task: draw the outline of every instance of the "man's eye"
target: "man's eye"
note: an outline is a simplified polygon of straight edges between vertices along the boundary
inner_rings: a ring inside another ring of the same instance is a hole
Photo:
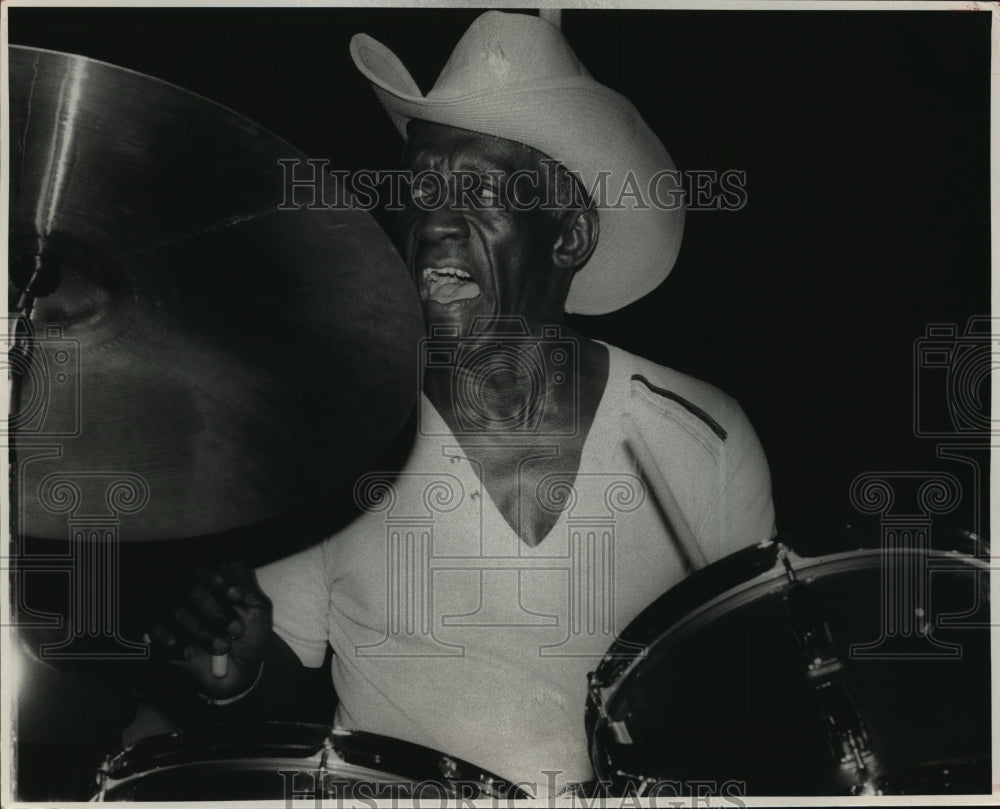
[[[440,200],[441,194],[441,190],[440,186],[431,181],[424,180],[410,185],[409,193],[412,200],[418,203],[426,205],[431,205],[435,204]]]
[[[475,196],[478,203],[484,207],[495,205],[499,199],[499,193],[494,187],[487,185],[481,185],[475,192]]]

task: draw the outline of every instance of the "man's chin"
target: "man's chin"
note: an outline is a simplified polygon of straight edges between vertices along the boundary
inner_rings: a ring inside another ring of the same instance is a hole
[[[453,301],[444,303],[429,299],[422,301],[423,310],[428,330],[436,326],[447,326],[457,329],[457,336],[466,337],[472,333],[475,322],[488,314],[483,305],[482,295],[477,297]]]

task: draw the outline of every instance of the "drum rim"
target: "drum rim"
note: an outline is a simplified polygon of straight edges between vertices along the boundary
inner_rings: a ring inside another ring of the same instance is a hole
[[[241,739],[239,733],[254,729],[290,730],[294,728],[321,734],[311,753],[303,754],[303,758],[318,753],[323,747],[323,742],[330,735],[331,726],[314,723],[266,721],[247,723],[218,723],[205,727],[171,731],[151,735],[140,739],[110,754],[102,769],[111,778],[127,777],[137,772],[143,772],[173,766],[169,757],[186,751],[214,749],[241,745],[244,750],[257,746],[264,747],[267,742]],[[271,741],[270,747],[279,743]]]
[[[776,580],[808,581],[821,569],[827,574],[839,571],[872,568],[887,553],[883,547],[864,546],[816,556],[800,556],[776,538],[739,550],[696,572],[657,598],[632,621],[616,639],[590,678],[585,717],[589,754],[596,773],[615,766],[609,755],[617,745],[630,744],[627,729],[617,720],[612,710],[620,693],[652,651],[668,637],[684,631],[685,627],[709,616],[724,604],[752,600],[762,588],[773,594]],[[929,549],[903,548],[894,551],[901,554],[927,553],[929,569],[955,570],[957,561],[966,569],[990,570],[989,545],[977,535],[966,531],[946,532],[950,547],[933,547]],[[619,771],[617,776],[643,780],[643,776]],[[787,577],[783,559],[788,559],[795,576]]]
[[[592,685],[604,691],[615,689],[628,675],[630,671],[660,639],[697,614],[712,608],[715,602],[750,586],[784,575],[779,556],[786,554],[799,574],[811,568],[882,556],[882,547],[862,546],[833,553],[801,557],[783,541],[782,537],[777,537],[739,550],[695,572],[659,596],[637,615],[616,638],[592,674]],[[948,538],[953,544],[967,546],[961,549],[931,549],[930,558],[949,559],[959,558],[974,566],[989,570],[989,559],[975,554],[976,544],[985,545],[982,540],[970,532],[961,531],[954,535],[950,532]],[[905,554],[918,551],[906,549]]]
[[[318,757],[326,747],[335,758],[334,763],[385,775],[387,782],[393,778],[417,783],[434,780],[443,785],[460,781],[478,783],[491,793],[499,792],[512,798],[528,797],[518,785],[477,765],[430,747],[382,734],[321,724],[271,720],[259,722],[219,723],[207,727],[158,734],[141,739],[108,756],[99,773],[105,780],[103,790],[110,791],[147,774],[211,763],[251,761],[256,757],[251,751],[254,747],[275,749],[281,743],[257,738],[247,742],[244,734],[248,731],[264,734],[268,729],[290,731],[297,729],[323,735],[318,744],[299,744],[300,756],[288,749],[259,758],[305,762]],[[142,756],[142,748],[155,748],[161,744],[167,748],[156,754]],[[349,740],[363,741],[362,749],[350,749]],[[371,752],[365,747],[380,744],[380,752]],[[433,762],[434,767],[428,766],[419,775],[420,764]],[[383,761],[390,749],[394,753],[392,762]],[[192,741],[204,743],[191,745]]]
[[[614,640],[592,675],[592,684],[609,691],[622,681],[638,661],[643,660],[649,648],[693,612],[705,608],[714,600],[748,584],[771,571],[777,570],[778,556],[784,546],[776,540],[769,540],[759,544],[741,549],[695,572],[659,596],[638,614]],[[664,612],[669,620],[662,620]]]

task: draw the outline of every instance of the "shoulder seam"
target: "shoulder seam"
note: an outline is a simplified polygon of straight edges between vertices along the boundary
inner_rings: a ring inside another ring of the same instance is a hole
[[[677,403],[683,407],[690,413],[705,423],[722,441],[726,441],[728,435],[726,430],[704,410],[676,393],[652,384],[646,377],[637,373],[631,376],[631,380],[641,382],[652,392]]]

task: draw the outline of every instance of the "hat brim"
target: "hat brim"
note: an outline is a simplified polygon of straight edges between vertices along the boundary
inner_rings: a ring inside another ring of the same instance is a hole
[[[378,99],[405,140],[408,122],[417,118],[523,143],[556,160],[575,173],[589,192],[604,187],[596,202],[601,225],[598,245],[587,264],[575,274],[565,305],[566,312],[593,315],[615,311],[643,297],[662,283],[675,264],[681,244],[685,214],[682,202],[657,187],[657,178],[676,169],[666,149],[626,98],[584,76],[523,85],[514,84],[455,97],[424,96],[394,52],[367,35],[358,34],[351,40],[351,55],[357,67],[372,84]]]

